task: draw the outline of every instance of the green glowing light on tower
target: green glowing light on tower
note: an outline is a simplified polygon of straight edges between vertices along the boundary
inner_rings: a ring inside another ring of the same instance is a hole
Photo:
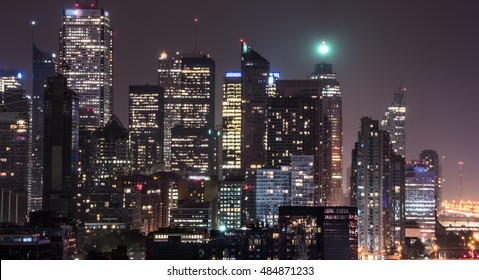
[[[328,45],[325,45],[327,44],[323,41],[319,47],[318,49],[320,54],[323,55],[327,54],[328,52],[329,54],[329,49]]]

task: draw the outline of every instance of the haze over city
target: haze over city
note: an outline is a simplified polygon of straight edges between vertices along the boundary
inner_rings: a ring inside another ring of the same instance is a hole
[[[443,157],[444,198],[449,200],[458,199],[459,178],[457,162],[463,161],[463,199],[479,200],[479,134],[478,123],[479,83],[477,65],[479,58],[479,39],[475,34],[479,25],[479,4],[474,1],[453,2],[449,1],[404,1],[393,3],[381,1],[354,2],[350,1],[303,1],[293,6],[290,1],[146,1],[129,2],[125,1],[99,0],[99,6],[109,11],[114,32],[114,110],[124,124],[128,124],[128,86],[136,84],[157,84],[157,62],[160,52],[165,50],[189,52],[194,50],[194,18],[198,18],[198,49],[212,55],[216,62],[216,121],[220,124],[221,80],[224,72],[240,69],[240,39],[244,39],[271,62],[271,69],[281,72],[281,79],[305,79],[320,60],[316,50],[318,43],[324,40],[331,46],[331,53],[325,60],[333,65],[343,94],[344,142],[344,167],[350,166],[352,146],[356,140],[361,117],[367,115],[381,119],[402,79],[407,90],[406,141],[406,160],[418,159],[422,149],[434,149]],[[61,26],[62,10],[72,6],[72,0],[35,1],[19,0],[4,5],[0,12],[0,21],[3,27],[0,31],[4,43],[0,45],[0,66],[23,70],[27,77],[31,77],[31,20],[36,21],[35,40],[42,50],[58,53],[58,31]],[[27,93],[31,88],[31,81],[26,78]]]

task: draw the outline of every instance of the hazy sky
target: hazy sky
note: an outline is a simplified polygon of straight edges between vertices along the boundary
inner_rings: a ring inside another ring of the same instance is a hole
[[[328,62],[332,63],[343,93],[344,141],[344,166],[350,166],[352,146],[357,136],[361,116],[366,115],[381,119],[402,77],[407,88],[407,122],[406,126],[407,160],[417,159],[422,149],[434,149],[443,157],[443,171],[446,181],[444,195],[446,199],[457,199],[459,180],[457,162],[464,161],[463,197],[479,201],[479,35],[479,1],[442,1],[389,1],[251,0],[234,1],[226,0],[139,0],[132,1],[99,0],[99,6],[110,12],[114,34],[114,95],[115,111],[126,126],[128,117],[127,110],[128,86],[135,84],[156,84],[157,58],[162,50],[190,52],[194,49],[194,17],[199,18],[199,49],[212,55],[216,62],[217,100],[221,101],[221,78],[226,70],[240,70],[240,43],[241,38],[271,62],[272,70],[280,71],[282,79],[305,79],[319,59],[315,50],[317,43],[325,39],[333,49]],[[15,0],[2,3],[0,11],[0,67],[23,69],[27,77],[31,77],[31,20],[36,20],[36,43],[42,50],[58,53],[58,31],[61,26],[63,9],[73,7],[74,0]],[[26,88],[31,89],[31,79],[26,79]]]

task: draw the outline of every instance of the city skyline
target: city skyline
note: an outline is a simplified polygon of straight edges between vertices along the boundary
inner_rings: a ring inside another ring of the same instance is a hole
[[[444,185],[444,199],[449,201],[458,198],[459,171],[456,162],[464,162],[463,198],[479,200],[479,176],[475,171],[479,165],[478,153],[475,144],[479,142],[479,133],[474,120],[479,118],[473,106],[479,102],[479,97],[473,94],[478,91],[477,71],[473,66],[479,55],[473,51],[479,46],[479,39],[467,35],[479,16],[472,1],[457,5],[440,1],[428,12],[429,5],[422,3],[413,5],[409,1],[396,5],[378,3],[362,6],[358,4],[331,4],[306,1],[304,7],[290,7],[283,3],[255,3],[256,10],[247,10],[249,1],[227,5],[219,1],[197,2],[183,1],[160,4],[153,2],[144,5],[140,4],[129,7],[124,3],[100,0],[98,6],[110,12],[115,41],[114,110],[126,126],[128,117],[128,85],[156,84],[157,60],[161,52],[166,50],[188,52],[194,49],[194,18],[198,18],[198,49],[212,54],[217,64],[216,79],[216,103],[221,105],[221,80],[225,71],[237,71],[240,67],[238,60],[239,39],[243,38],[270,61],[272,71],[280,71],[283,79],[305,79],[307,74],[320,59],[314,48],[322,40],[328,41],[333,52],[325,61],[333,64],[343,91],[344,141],[344,169],[350,165],[350,157],[361,116],[368,115],[378,120],[388,106],[394,91],[402,78],[408,90],[406,121],[407,149],[406,160],[414,160],[422,149],[433,149],[446,158],[443,163]],[[2,25],[15,26],[17,31],[13,35],[9,29],[0,31],[3,38],[9,38],[10,43],[0,46],[0,66],[19,69],[24,72],[27,93],[31,95],[31,21],[36,20],[35,39],[41,51],[58,53],[58,31],[61,27],[62,10],[73,7],[74,1],[55,1],[48,6],[32,1],[19,1],[11,4],[0,13]],[[150,21],[151,32],[136,32],[137,20],[124,20],[139,17],[148,19],[152,12],[183,7],[187,2],[192,7],[176,18],[165,12],[156,23]],[[265,10],[270,15],[252,24],[241,17],[241,13],[225,16],[236,9],[249,12],[253,19]],[[280,19],[295,13],[303,13],[309,16],[298,16],[290,25]],[[390,19],[397,14],[409,20],[403,22]],[[169,22],[178,27],[165,30],[161,27]],[[449,16],[450,9],[459,13],[456,19]],[[221,114],[217,111],[215,123],[220,124]],[[25,3],[31,8],[28,12],[23,11]],[[134,45],[135,40],[148,43]],[[310,15],[317,10],[316,18]],[[219,16],[215,10],[223,11]],[[229,21],[231,25],[222,28]],[[342,15],[339,20],[334,15]],[[447,15],[449,20],[442,21]],[[178,32],[185,34],[177,37]]]

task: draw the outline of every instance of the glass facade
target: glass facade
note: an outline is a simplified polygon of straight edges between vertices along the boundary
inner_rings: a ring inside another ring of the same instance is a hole
[[[388,108],[381,123],[381,129],[386,131],[390,133],[390,140],[393,147],[393,151],[397,154],[405,157],[406,152],[405,147],[405,130],[406,108],[405,101],[406,103],[406,90],[401,87],[394,94],[394,98],[391,104]]]
[[[225,177],[232,174],[239,174],[241,166],[241,126],[242,122],[241,115],[241,72],[227,72],[223,80],[223,101],[222,105],[223,109],[223,138],[222,136],[223,161],[222,170]]]
[[[416,221],[420,228],[421,238],[425,241],[430,241],[435,235],[435,224],[436,220],[435,216],[436,204],[436,173],[430,170],[428,165],[423,162],[415,162],[406,164],[406,168],[405,203],[405,209],[406,221]]]
[[[108,12],[95,6],[83,6],[73,9],[66,9],[63,13],[63,26],[60,32],[60,64],[64,73],[67,78],[69,88],[77,93],[79,97],[80,115],[80,128],[93,131],[97,128],[105,125],[110,118],[113,110],[113,33]]]

